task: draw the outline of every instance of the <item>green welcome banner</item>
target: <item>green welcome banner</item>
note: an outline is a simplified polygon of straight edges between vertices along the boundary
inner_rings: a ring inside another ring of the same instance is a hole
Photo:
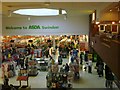
[[[52,25],[50,26],[51,25],[47,26],[37,25],[31,25],[27,26],[7,26],[4,28],[8,29],[21,30],[26,30],[24,29],[31,30],[44,29],[59,29],[59,26]]]

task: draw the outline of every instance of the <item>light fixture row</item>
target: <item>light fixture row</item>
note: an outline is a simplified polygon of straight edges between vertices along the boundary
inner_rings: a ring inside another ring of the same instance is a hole
[[[114,21],[110,23],[112,24],[117,24],[117,22],[114,22]],[[97,24],[97,25],[101,23],[97,21],[94,23]],[[118,22],[119,23],[120,23],[120,19]]]

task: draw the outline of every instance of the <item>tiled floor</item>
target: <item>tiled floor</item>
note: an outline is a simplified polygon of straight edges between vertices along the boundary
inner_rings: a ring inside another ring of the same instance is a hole
[[[104,83],[105,85],[105,78],[103,77],[98,77],[96,70],[93,68],[93,70],[92,74],[90,74],[86,71],[81,70],[80,72],[80,76],[81,76],[79,80],[75,81],[73,81],[73,88],[105,88]],[[32,88],[46,88],[46,76],[47,72],[42,72],[40,71],[38,75],[35,77],[30,77],[29,80],[29,84],[31,87]],[[11,78],[9,79],[9,83],[15,85],[19,85],[19,83],[20,82],[16,81],[16,77]],[[67,59],[62,60],[65,61],[63,63],[69,62],[69,60]],[[27,83],[23,81],[22,83],[23,85]],[[0,83],[2,83],[2,79],[0,79]]]

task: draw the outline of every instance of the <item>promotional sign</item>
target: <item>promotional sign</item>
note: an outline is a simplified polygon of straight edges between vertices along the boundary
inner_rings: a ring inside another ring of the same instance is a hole
[[[2,27],[2,35],[72,35],[70,34],[74,35],[78,35],[85,34],[87,35],[89,30],[89,19],[88,15],[85,15],[83,16],[70,17],[66,19],[68,20],[64,20],[63,16],[49,17],[31,17],[31,20],[29,20],[25,17],[3,17],[2,22],[3,20]]]
[[[10,29],[21,30],[25,30],[23,29],[27,30],[26,29],[30,30],[43,29],[59,29],[59,26],[53,26],[55,25],[50,26],[46,26],[38,25],[31,25],[27,26],[6,26],[6,30]]]

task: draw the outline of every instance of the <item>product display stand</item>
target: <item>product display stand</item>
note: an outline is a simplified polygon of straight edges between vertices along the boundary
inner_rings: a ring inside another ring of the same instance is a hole
[[[28,76],[18,76],[17,78],[17,82],[18,80],[20,82],[20,86],[21,86],[21,81],[27,81],[27,87],[28,85]]]
[[[17,77],[17,81],[19,81],[20,85],[19,89],[17,90],[31,90],[28,82],[29,78],[28,74],[28,70],[24,69],[21,69],[20,72],[20,76]],[[27,85],[22,85],[22,81],[26,81],[27,83]]]
[[[68,72],[62,71],[64,72],[59,72],[59,69],[57,64],[53,64],[55,65],[51,65],[49,68],[49,71],[46,76],[47,83],[47,87],[50,88],[72,88],[72,84],[70,82],[70,78],[68,78]]]
[[[38,74],[38,70],[36,64],[37,63],[33,60],[29,62],[29,66],[28,73],[29,76],[37,76]]]
[[[2,76],[3,78],[5,74],[8,78],[15,76],[16,75],[15,70],[16,66],[15,68],[16,64],[14,61],[8,61],[10,62],[6,62],[2,63],[2,74],[3,74]]]

